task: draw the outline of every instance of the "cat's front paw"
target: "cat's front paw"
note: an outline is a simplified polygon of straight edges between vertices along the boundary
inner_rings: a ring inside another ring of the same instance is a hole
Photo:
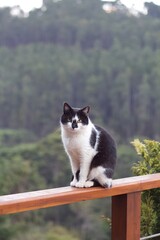
[[[75,186],[75,187],[80,188],[84,188],[85,186],[85,182],[83,181],[78,181]]]
[[[94,183],[93,181],[86,181],[84,187],[87,188],[93,187]]]
[[[70,186],[72,187],[76,187],[77,180],[74,180],[70,182]]]

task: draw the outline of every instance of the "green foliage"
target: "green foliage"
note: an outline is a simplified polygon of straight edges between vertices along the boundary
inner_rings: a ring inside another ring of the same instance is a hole
[[[156,19],[145,16],[133,17],[121,12],[106,14],[102,9],[102,2],[97,0],[83,0],[81,1],[70,0],[66,1],[44,1],[44,7],[31,12],[27,18],[10,15],[10,9],[1,9],[0,18],[3,23],[0,27],[0,107],[1,111],[0,128],[25,129],[35,133],[38,137],[42,137],[51,132],[57,127],[63,101],[68,101],[76,106],[80,106],[84,104],[90,104],[93,109],[93,118],[116,132],[119,137],[124,140],[140,134],[155,139],[159,130],[160,112],[156,110],[160,108],[160,36],[159,32],[160,24]],[[151,123],[154,115],[154,124]]]
[[[138,163],[134,164],[133,168],[132,169],[134,174],[137,175],[144,175],[148,174],[159,173],[160,171],[160,143],[156,141],[150,140],[144,140],[142,143],[139,139],[135,139],[132,143],[135,148],[138,155],[140,155],[141,159]],[[146,191],[142,193],[142,209],[141,228],[141,232],[142,236],[149,235],[154,234],[152,233],[157,233],[160,228],[160,200],[159,196],[160,192],[160,189],[156,189],[152,190]]]
[[[1,157],[0,164],[1,168],[0,173],[0,193],[1,195],[5,194],[22,192],[33,189],[33,186],[38,188],[39,187],[45,186],[45,184],[42,184],[43,180],[38,173],[37,174],[36,168],[32,168],[31,164],[29,161],[25,161],[19,156],[14,156],[16,157],[12,157],[12,159],[2,159]]]
[[[1,194],[5,194],[9,193],[26,191],[39,189],[43,189],[46,185],[49,187],[55,187],[62,186],[66,185],[66,180],[68,183],[71,177],[69,162],[66,158],[61,141],[60,134],[59,130],[56,132],[49,135],[45,138],[35,143],[25,144],[21,144],[11,147],[0,148],[0,166],[1,164],[0,173],[0,177],[2,181],[0,181],[1,185]],[[14,186],[12,189],[12,185]]]
[[[1,240],[9,240],[13,237],[11,236],[14,236],[14,230],[13,230],[11,222],[10,223],[9,218],[5,218],[5,219],[2,217],[0,217],[0,232]]]
[[[136,175],[143,175],[150,174],[158,172],[160,172],[160,143],[156,141],[150,140],[144,140],[142,143],[139,139],[135,139],[132,143],[134,146],[137,152],[137,154],[141,156],[141,161],[140,161],[133,166],[133,170]]]
[[[0,129],[0,147],[4,147],[5,146],[7,147],[22,143],[22,142],[24,143],[31,142],[36,140],[36,136],[31,132],[29,132],[25,130],[21,130],[7,129]]]
[[[56,131],[62,110],[62,102],[67,101],[76,106],[91,105],[91,118],[97,123],[109,128],[118,141],[118,151],[119,159],[115,177],[124,177],[132,174],[130,170],[131,166],[135,160],[135,155],[132,150],[127,144],[129,139],[136,135],[157,138],[159,133],[160,110],[160,23],[155,16],[160,11],[157,7],[150,4],[150,9],[147,16],[140,15],[140,17],[128,16],[128,11],[119,11],[107,15],[102,9],[102,2],[97,0],[83,0],[79,1],[71,0],[58,1],[44,0],[42,8],[30,12],[27,18],[22,12],[19,16],[11,15],[11,8],[0,9],[0,112],[0,166],[0,194],[6,194],[69,185],[71,173],[69,162],[63,150],[60,138],[60,132]],[[110,239],[108,231],[100,215],[110,216],[110,204],[104,200],[97,201],[74,205],[42,210],[38,212],[22,214],[7,218],[1,218],[0,225],[0,238],[6,240],[19,239],[24,239],[23,231],[26,239],[41,238],[39,232],[44,235],[37,225],[40,224],[47,237],[54,236],[53,232],[48,226],[48,222],[54,222],[57,227],[61,224],[68,229],[75,228],[81,239]],[[143,207],[148,209],[148,215],[153,215],[152,228],[147,225],[150,232],[157,227],[157,215],[154,215],[154,206],[156,199],[151,198]],[[154,159],[153,163],[143,163],[137,174],[145,174],[154,172],[154,167],[159,168],[159,164]],[[72,239],[74,234],[66,232],[66,238]],[[19,225],[23,222],[28,232]],[[32,230],[28,223],[32,224]],[[63,235],[64,229],[60,229]]]
[[[150,16],[156,18],[160,18],[160,9],[159,5],[157,5],[152,2],[145,2],[145,6],[147,9],[149,17]]]
[[[117,149],[118,159],[116,168],[115,177],[116,178],[121,178],[128,177],[132,175],[132,169],[131,171],[132,166],[135,161],[136,157],[136,154],[134,150],[129,145],[125,144],[119,144]]]
[[[16,236],[10,239],[13,240],[22,240],[20,239],[27,240],[64,240],[79,240],[79,239],[75,234],[61,226],[54,226],[53,224],[49,223],[47,225],[43,226],[34,226],[34,229],[33,226],[29,226],[21,233],[16,234]]]
[[[0,147],[0,193],[1,195],[28,191],[55,187],[62,186],[66,185],[69,181],[71,177],[70,167],[62,147],[60,136],[60,132],[58,131],[37,142],[28,144],[21,144],[10,147]],[[15,239],[21,239],[22,235],[25,232],[23,239],[27,239],[31,238],[32,234],[35,239],[39,239],[40,234],[36,230],[37,218],[39,222],[43,222],[44,227],[46,225],[44,219],[47,218],[47,211],[40,214],[37,214],[35,210],[35,214],[27,212],[27,213],[10,217],[1,217],[0,222],[0,235],[2,239],[7,240],[11,240],[16,235]],[[66,230],[62,231],[59,226],[54,232],[50,230],[44,229],[44,234],[42,238],[43,240],[46,232],[46,239],[58,239],[56,240],[64,239],[66,233],[66,238],[70,239],[75,238]],[[28,224],[33,222],[32,226],[33,230],[31,228],[27,231],[25,229],[29,227]],[[56,222],[56,213],[52,220]],[[24,222],[25,230],[21,226],[22,222]],[[15,136],[20,132],[13,131]],[[57,217],[60,219],[64,217],[64,212],[63,215]],[[61,211],[57,211],[58,215],[61,214]],[[17,231],[21,235],[17,237]],[[5,135],[5,130],[2,134]],[[63,210],[65,213],[66,211],[64,208]],[[8,140],[6,145],[8,146]],[[6,132],[8,133],[8,129]],[[59,235],[59,231],[61,234]],[[24,140],[25,142],[25,135]]]
[[[144,236],[148,236],[153,234],[157,223],[157,214],[154,207],[154,203],[152,194],[149,192],[144,194],[143,195],[142,200],[143,200],[141,208],[141,235]],[[155,233],[157,233],[156,231]]]
[[[9,51],[0,48],[0,61],[0,107],[1,111],[0,126],[6,128],[26,129],[41,137],[51,132],[58,126],[61,113],[63,100],[68,101],[73,105],[80,106],[84,104],[90,104],[92,108],[92,115],[96,122],[100,121],[105,126],[114,130],[121,139],[125,139],[134,135],[146,135],[150,137],[156,137],[159,129],[160,112],[156,110],[160,105],[160,91],[159,50],[153,51],[150,45],[149,50],[145,47],[140,50],[135,46],[132,51],[129,46],[123,46],[122,40],[120,40],[108,50],[96,47],[85,51],[74,46],[66,48],[64,46],[44,45],[41,44],[18,47]],[[154,114],[154,124],[152,124],[152,117]],[[6,70],[10,67],[10,71]]]

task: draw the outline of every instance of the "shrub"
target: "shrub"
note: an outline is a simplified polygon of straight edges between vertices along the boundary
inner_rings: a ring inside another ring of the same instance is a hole
[[[132,144],[135,148],[137,153],[140,157],[140,159],[137,163],[136,162],[132,168],[134,174],[137,175],[144,175],[148,174],[159,173],[160,171],[160,142],[159,142],[152,140],[144,140],[143,142],[138,139],[136,139],[132,142]],[[141,222],[141,235],[145,236],[153,234],[159,231],[160,227],[160,189],[154,189],[152,190],[146,191],[142,193],[142,201]]]

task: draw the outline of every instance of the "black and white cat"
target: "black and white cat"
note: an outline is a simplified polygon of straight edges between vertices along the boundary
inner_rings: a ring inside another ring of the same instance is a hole
[[[112,179],[116,162],[116,146],[114,141],[112,137],[105,130],[100,127],[93,124],[90,119],[88,115],[90,108],[89,106],[85,107],[81,109],[77,108],[73,108],[68,104],[64,102],[63,110],[63,114],[60,121],[61,127],[61,134],[62,140],[65,150],[69,157],[71,165],[72,171],[73,176],[70,185],[79,188],[96,186],[100,185],[106,188],[110,188],[112,185]]]

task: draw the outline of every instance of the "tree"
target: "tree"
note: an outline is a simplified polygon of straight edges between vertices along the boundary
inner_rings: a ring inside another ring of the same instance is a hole
[[[132,143],[136,150],[138,155],[140,155],[141,159],[138,163],[134,164],[133,168],[133,173],[136,175],[144,175],[148,174],[159,173],[160,171],[160,143],[156,141],[150,140],[144,140],[142,143],[139,139],[135,139]],[[160,189],[156,189],[152,190],[146,191],[142,193],[142,208],[141,229],[141,235],[144,236],[150,235],[158,232],[160,228],[160,200],[159,196],[160,192]]]
[[[159,6],[152,2],[145,2],[145,4],[144,4],[147,9],[149,17],[150,16],[156,18],[160,18],[160,6]]]

